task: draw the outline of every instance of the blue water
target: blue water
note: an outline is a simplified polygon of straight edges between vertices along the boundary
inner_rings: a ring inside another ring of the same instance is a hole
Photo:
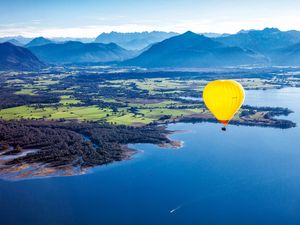
[[[220,131],[221,125],[208,123],[199,124],[180,124],[170,125],[168,129],[177,130],[188,130],[188,132],[175,134],[171,138],[185,141],[184,147],[180,149],[164,149],[151,145],[135,145],[140,151],[132,160],[94,169],[92,173],[82,176],[39,179],[14,182],[0,181],[0,225],[16,225],[20,224],[33,225],[46,225],[50,224],[75,225],[79,224],[86,225],[92,224],[111,225],[151,225],[206,225],[210,224],[223,225],[260,225],[265,224],[300,225],[300,150],[299,145],[300,131],[299,127],[285,130],[265,128],[238,126],[229,126],[227,132]],[[288,107],[296,112],[287,117],[300,124],[300,89],[287,88],[282,90],[252,91],[247,92],[246,103],[254,105],[283,106]]]

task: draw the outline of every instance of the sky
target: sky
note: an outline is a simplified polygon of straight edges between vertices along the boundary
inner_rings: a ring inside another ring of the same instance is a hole
[[[0,37],[21,35],[27,37],[34,37],[39,36],[50,37],[95,37],[104,32],[116,31],[121,32],[162,31],[172,31],[182,33],[188,30],[199,33],[211,32],[218,33],[235,33],[243,29],[262,29],[266,27],[275,27],[284,31],[293,29],[300,30],[300,0],[294,0],[186,0],[112,0],[0,0]]]

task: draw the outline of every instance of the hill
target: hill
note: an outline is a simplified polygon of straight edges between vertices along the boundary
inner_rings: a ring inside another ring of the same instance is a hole
[[[26,71],[37,70],[45,67],[45,64],[40,61],[31,51],[25,48],[18,46],[13,45],[12,43],[6,42],[0,44],[0,70],[15,70]]]
[[[147,67],[179,67],[184,68],[211,67],[234,66],[248,64],[257,64],[266,63],[267,61],[265,57],[252,51],[243,49],[239,47],[228,47],[220,43],[202,35],[199,35],[189,31],[183,34],[173,37],[153,45],[147,50],[135,58],[126,61],[122,64],[129,65]]]

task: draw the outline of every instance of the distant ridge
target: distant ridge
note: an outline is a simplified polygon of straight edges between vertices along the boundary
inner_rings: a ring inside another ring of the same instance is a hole
[[[108,44],[96,43],[83,43],[75,41],[70,41],[63,43],[56,43],[48,44],[40,46],[29,47],[30,50],[42,60],[48,63],[61,64],[75,63],[98,62],[104,62],[119,61],[127,59],[131,57],[134,53],[130,51],[124,49],[117,45],[113,43]]]
[[[31,51],[27,49],[22,47],[16,46],[8,42],[4,42],[6,43],[0,43],[0,70],[13,70],[28,71],[37,70],[41,69],[45,67],[45,64],[40,61]]]
[[[29,42],[29,43],[24,46],[26,47],[31,47],[44,45],[53,43],[52,41],[43,37],[38,37],[36,38],[35,38]]]
[[[24,37],[20,35],[16,36],[12,36],[0,37],[0,43],[8,42],[10,40],[15,40],[20,43],[22,44],[20,45],[24,45],[30,42],[33,38],[30,38]]]
[[[133,50],[140,50],[154,43],[162,41],[173,36],[178,35],[178,33],[172,32],[166,32],[155,31],[151,32],[141,32],[123,33],[117,32],[103,33],[98,36],[95,40],[95,42],[100,43],[110,43],[112,42],[117,44],[126,49]]]
[[[224,37],[221,37],[214,39],[226,45],[233,46],[237,46],[242,48],[246,48],[251,50],[265,54],[275,49],[282,48],[295,44],[300,42],[300,31],[289,31],[283,32],[276,28],[266,28],[262,30],[249,30],[247,31],[243,30],[235,34]]]
[[[23,46],[23,44],[17,40],[15,39],[10,39],[5,42],[8,42],[14,45],[19,46]]]

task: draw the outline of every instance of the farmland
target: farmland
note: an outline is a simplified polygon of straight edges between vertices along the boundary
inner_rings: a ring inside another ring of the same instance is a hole
[[[32,119],[59,120],[75,120],[89,122],[108,123],[118,125],[142,126],[155,123],[165,123],[191,120],[204,121],[214,121],[211,114],[206,108],[201,98],[203,88],[212,77],[206,74],[203,79],[200,74],[185,75],[173,73],[136,73],[130,72],[118,74],[112,73],[106,73],[96,70],[85,72],[74,70],[72,72],[64,70],[60,72],[28,73],[1,74],[3,81],[1,90],[4,94],[2,98],[0,110],[0,119],[9,120]],[[278,88],[298,85],[299,80],[292,77],[280,77],[272,75],[260,78],[256,74],[252,77],[242,78],[232,76],[247,89],[261,89]],[[234,119],[234,123],[251,125],[255,125],[257,120],[262,120],[266,126],[292,126],[275,123],[266,123],[266,115],[277,110],[271,108],[267,110],[253,109],[249,106],[241,109]]]

